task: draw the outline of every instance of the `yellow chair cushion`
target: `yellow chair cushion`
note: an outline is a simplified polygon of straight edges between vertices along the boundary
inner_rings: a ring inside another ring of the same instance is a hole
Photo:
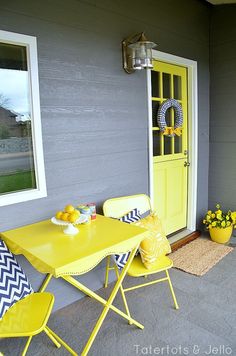
[[[8,310],[0,321],[0,337],[10,337],[31,336],[35,335],[42,331],[45,327],[47,323],[49,317],[54,303],[54,296],[50,293],[45,292],[41,293],[34,293],[22,299],[16,303],[10,308]]]
[[[143,240],[140,245],[139,249],[142,261],[144,265],[147,269],[151,269],[153,264],[155,264],[156,260],[161,256],[165,255],[171,252],[171,248],[168,240],[167,239],[160,220],[155,212],[151,212],[148,216],[134,223],[136,225],[148,229],[150,233],[149,237]]]
[[[151,268],[147,270],[147,269],[142,262],[141,257],[142,256],[136,256],[133,260],[130,267],[128,271],[128,275],[134,277],[140,277],[146,275],[152,274],[166,270],[172,267],[173,266],[173,262],[172,261],[169,257],[165,256],[161,256],[152,264]]]

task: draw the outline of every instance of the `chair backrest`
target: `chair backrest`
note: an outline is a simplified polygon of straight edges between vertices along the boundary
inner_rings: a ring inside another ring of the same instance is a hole
[[[12,253],[8,249],[5,243],[0,238],[0,320],[7,310],[15,303],[33,292],[33,290],[23,270],[16,260]]]
[[[137,195],[125,196],[114,198],[109,199],[104,202],[103,207],[103,211],[105,216],[111,217],[118,218],[126,214],[132,210],[136,208],[140,211],[141,215],[150,210],[151,210],[151,204],[150,199],[147,195],[143,194],[139,194]]]

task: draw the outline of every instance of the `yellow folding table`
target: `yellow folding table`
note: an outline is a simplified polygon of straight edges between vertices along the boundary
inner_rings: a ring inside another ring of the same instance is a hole
[[[86,225],[79,225],[79,233],[74,236],[69,236],[64,234],[60,226],[53,225],[50,220],[43,221],[0,233],[1,237],[7,244],[11,251],[15,254],[23,254],[28,260],[38,271],[47,275],[40,289],[41,292],[45,290],[51,278],[62,278],[86,294],[104,305],[104,308],[95,326],[81,355],[87,355],[98,332],[107,314],[110,309],[114,311],[121,316],[128,320],[130,324],[134,324],[143,330],[143,325],[116,307],[112,304],[127,272],[138,247],[140,243],[148,234],[147,230],[136,226],[123,223],[117,220],[97,215],[97,219],[90,224]],[[73,275],[81,275],[93,269],[101,260],[109,255],[123,253],[131,250],[130,256],[117,281],[108,300],[106,300],[85,286],[73,277]]]

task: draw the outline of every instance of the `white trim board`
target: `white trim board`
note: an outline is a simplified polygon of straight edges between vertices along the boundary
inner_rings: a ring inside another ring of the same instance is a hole
[[[40,107],[39,90],[38,69],[37,46],[36,37],[0,30],[0,42],[2,42],[26,47],[27,55],[27,62],[29,70],[30,90],[31,111],[33,119],[32,122],[32,136],[36,183],[37,187],[34,189],[29,189],[0,195],[0,206],[8,205],[26,201],[46,197],[47,195],[44,161],[42,137]]]
[[[153,50],[152,53],[154,59],[172,64],[183,66],[188,69],[188,141],[192,144],[188,146],[189,152],[189,160],[191,164],[188,173],[188,200],[187,204],[188,208],[187,215],[187,224],[186,229],[191,232],[196,230],[197,193],[197,172],[198,150],[198,99],[197,76],[197,63],[198,62],[159,51]],[[151,76],[151,71],[147,71],[147,85],[148,107],[148,116],[149,128],[148,132],[149,146],[149,183],[150,197],[153,205],[154,196],[153,198],[153,149],[152,126],[152,109]]]

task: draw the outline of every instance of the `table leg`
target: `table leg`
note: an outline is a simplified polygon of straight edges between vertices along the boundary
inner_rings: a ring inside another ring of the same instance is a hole
[[[93,292],[89,290],[85,287],[81,285],[78,281],[74,280],[78,283],[75,284],[71,279],[73,277],[67,276],[63,276],[63,278],[75,286],[77,285],[82,291],[85,290],[89,291],[90,296],[94,297],[97,300],[104,304],[104,308],[94,328],[84,349],[82,353],[81,352],[81,356],[86,356],[88,353],[99,330],[106,316],[109,311],[109,309],[111,309],[115,311],[134,324],[143,329],[145,327],[133,319],[129,316],[122,312],[117,308],[112,305],[113,302],[119,290],[123,280],[128,270],[137,250],[138,246],[130,253],[130,254],[129,258],[118,279],[114,287],[110,296],[107,301],[97,295]],[[82,288],[79,287],[82,286]]]
[[[53,276],[52,274],[47,274],[47,275],[44,280],[38,291],[39,292],[44,292],[48,284]]]
[[[130,318],[131,316],[128,305],[125,294],[122,284],[121,283],[120,288],[121,296],[123,300],[126,312],[126,313]],[[118,280],[119,276],[119,271],[117,266],[115,266],[115,270],[117,278]],[[129,321],[129,324],[132,325],[132,323],[133,322]]]
[[[105,306],[107,305],[107,300],[98,295],[82,284],[74,278],[73,277],[68,275],[69,276],[61,276],[64,280],[71,284],[78,289],[83,292],[83,293],[96,300]],[[130,317],[122,311],[116,307],[112,305],[111,304],[110,309],[111,309],[118,314],[130,322],[134,324],[141,329],[145,328],[144,327],[144,326],[131,317]]]

